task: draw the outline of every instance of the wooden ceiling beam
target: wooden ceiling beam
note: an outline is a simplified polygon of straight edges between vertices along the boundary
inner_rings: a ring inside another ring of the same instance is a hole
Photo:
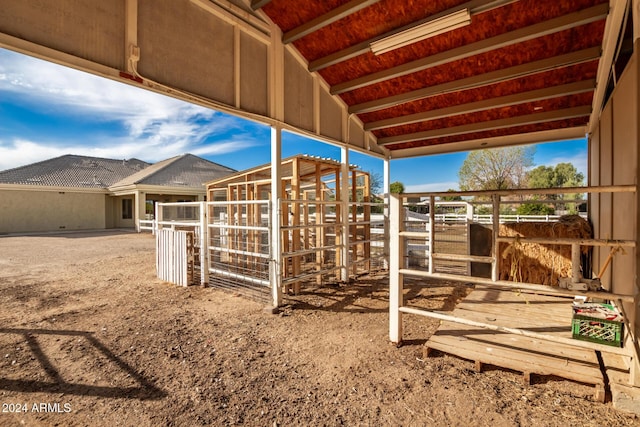
[[[559,141],[576,139],[585,137],[586,133],[586,126],[564,128],[527,133],[470,140],[465,141],[453,142],[416,147],[399,149],[392,151],[392,158],[397,159],[429,155],[444,154],[482,149],[527,144],[531,144],[552,141]]]
[[[469,9],[471,15],[483,12],[509,4],[519,0],[473,0],[468,2],[446,10],[423,19],[393,30],[326,56],[310,62],[308,68],[310,72],[317,71],[347,60],[370,51],[370,44],[374,42],[401,32],[411,28],[445,16],[463,9]]]
[[[588,116],[591,114],[591,106],[588,105],[545,112],[507,118],[439,129],[389,137],[382,138],[378,139],[377,144],[381,146],[392,145],[435,138],[447,137],[469,133],[486,131],[545,122],[568,119],[579,117]]]
[[[413,101],[439,95],[486,86],[551,70],[591,61],[599,58],[601,51],[600,46],[594,47],[558,56],[516,66],[446,83],[388,97],[349,106],[349,113],[361,114],[388,108]]]
[[[370,6],[381,0],[351,0],[351,1],[316,18],[285,33],[284,34],[282,40],[284,44],[288,44],[339,20],[362,9]]]
[[[271,0],[252,0],[251,3],[251,7],[254,11],[259,9],[263,7],[267,4],[271,2]]]
[[[609,8],[608,3],[602,3],[595,6],[506,33],[436,54],[395,67],[370,74],[349,81],[334,85],[330,89],[331,95],[337,95],[384,81],[431,68],[465,58],[541,37],[561,31],[588,24],[606,18]]]
[[[453,116],[467,114],[489,109],[505,107],[525,103],[538,101],[547,99],[593,91],[595,87],[595,79],[591,79],[582,81],[514,94],[485,100],[458,105],[451,107],[433,110],[399,117],[381,120],[364,124],[364,130],[369,131],[411,124],[419,122],[438,119]]]

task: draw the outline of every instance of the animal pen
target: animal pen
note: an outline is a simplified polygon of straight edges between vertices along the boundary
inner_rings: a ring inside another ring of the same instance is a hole
[[[207,184],[207,202],[187,203],[162,203],[157,206],[158,273],[180,269],[160,265],[169,255],[160,253],[164,245],[163,228],[194,235],[191,239],[197,247],[190,251],[183,251],[177,262],[193,266],[194,272],[179,273],[187,280],[200,278],[200,283],[231,290],[265,300],[276,301],[274,287],[281,293],[299,293],[306,284],[319,285],[344,281],[370,270],[386,266],[384,204],[371,200],[371,183],[369,174],[350,164],[347,176],[343,177],[342,164],[333,160],[307,156],[297,156],[281,160],[281,198],[274,204],[270,203],[271,185],[271,164],[265,165],[227,176]],[[275,246],[271,237],[275,233],[280,236]],[[277,209],[278,221],[274,224],[273,209]],[[342,180],[346,180],[348,190],[345,195]],[[178,284],[171,276],[160,277]]]
[[[532,374],[552,375],[594,385],[596,399],[603,401],[608,387],[628,386],[635,370],[640,353],[633,326],[627,319],[634,319],[635,299],[633,293],[612,292],[612,280],[621,280],[619,276],[612,276],[608,267],[614,258],[619,273],[626,260],[635,256],[635,240],[632,234],[612,239],[602,230],[593,230],[588,220],[575,215],[544,223],[508,223],[504,218],[505,206],[526,203],[550,205],[559,201],[561,193],[588,193],[590,200],[613,195],[620,201],[635,195],[635,185],[619,186],[447,193],[403,194],[390,196],[390,341],[401,344],[403,335],[403,314],[424,316],[441,320],[439,328],[426,342],[425,351],[428,356],[434,349],[475,361],[477,371],[490,364],[522,372],[528,384]],[[452,312],[429,310],[420,306],[420,301],[407,296],[405,284],[411,278],[411,286],[437,286],[441,280],[472,284],[473,288]],[[475,215],[466,215],[453,221],[437,218],[439,200],[453,195],[481,200],[492,209],[489,224],[479,224]],[[601,303],[608,302],[619,310],[622,321],[609,323],[590,317],[582,318],[574,314],[585,300]],[[410,200],[427,200],[429,214],[419,219],[405,207]],[[626,279],[633,280],[633,273]]]

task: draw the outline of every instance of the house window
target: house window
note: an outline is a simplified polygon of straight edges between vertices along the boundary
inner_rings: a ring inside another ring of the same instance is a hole
[[[133,203],[132,199],[122,199],[122,219],[132,219],[133,217]]]

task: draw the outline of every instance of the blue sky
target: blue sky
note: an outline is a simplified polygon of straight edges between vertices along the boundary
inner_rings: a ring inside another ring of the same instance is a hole
[[[267,126],[187,103],[178,100],[9,51],[0,48],[0,171],[66,154],[74,154],[110,158],[134,158],[154,162],[185,153],[191,153],[239,170],[270,162],[270,132]],[[402,181],[407,191],[442,191],[457,187],[457,173],[467,153],[448,154],[390,161],[391,181]],[[586,173],[587,145],[586,140],[537,144],[534,164],[552,166],[560,162],[572,162],[581,172]],[[340,159],[340,148],[287,133],[283,137],[283,157],[302,153]],[[364,170],[382,174],[382,160],[350,151],[350,162]]]

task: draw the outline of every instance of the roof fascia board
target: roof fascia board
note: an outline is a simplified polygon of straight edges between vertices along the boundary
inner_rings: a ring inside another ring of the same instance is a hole
[[[459,135],[468,133],[485,131],[532,124],[578,117],[587,116],[591,113],[591,105],[582,106],[532,114],[470,124],[421,132],[378,139],[378,144],[383,145],[389,145],[435,138]]]
[[[121,188],[112,190],[110,195],[115,196],[120,196],[134,194],[137,192],[143,192],[149,194],[178,195],[204,195],[206,191],[204,183],[201,189],[195,189],[191,187],[175,187],[155,186],[151,186],[128,188]]]
[[[525,27],[493,37],[436,54],[395,67],[370,74],[332,86],[331,93],[335,95],[347,92],[384,81],[431,68],[465,58],[537,38],[597,21],[606,18],[610,6],[606,2],[601,4],[579,11],[548,20],[543,22]]]
[[[453,116],[473,113],[489,109],[505,107],[559,97],[593,91],[595,86],[595,79],[592,79],[535,90],[474,102],[399,117],[372,122],[365,124],[365,130],[371,131],[385,128],[411,124],[419,122],[438,119]]]
[[[600,57],[601,48],[598,46],[558,56],[478,75],[417,90],[377,100],[352,105],[349,109],[350,113],[358,114],[371,112],[430,97],[454,92],[482,87],[536,74],[542,72],[592,61]]]
[[[51,186],[40,186],[24,184],[0,184],[0,190],[22,191],[55,192],[64,192],[87,193],[104,194],[106,195],[110,192],[106,189],[100,188],[87,188],[73,187]]]
[[[513,135],[450,143],[396,150],[392,151],[392,159],[408,158],[422,156],[444,154],[490,148],[518,145],[539,143],[553,141],[562,141],[586,138],[586,126],[577,127],[543,131],[524,134]]]

